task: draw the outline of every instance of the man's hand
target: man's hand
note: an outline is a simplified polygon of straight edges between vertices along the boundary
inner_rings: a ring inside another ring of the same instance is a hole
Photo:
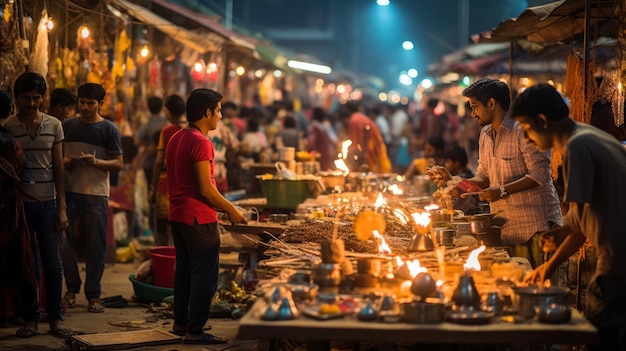
[[[448,170],[444,167],[436,165],[426,169],[426,174],[437,184],[438,188],[442,188],[446,187],[446,184],[452,177]]]
[[[556,251],[557,247],[558,247],[554,237],[554,234],[551,232],[546,232],[540,235],[539,244],[543,252],[547,253],[548,252],[552,252]]]
[[[524,283],[535,285],[542,286],[545,280],[546,272],[546,263],[540,265],[534,270],[528,274],[526,276],[524,279]]]
[[[483,189],[478,195],[480,200],[485,200],[489,202],[494,202],[500,200],[500,193],[501,195],[500,187],[488,187],[490,188]]]
[[[232,224],[247,224],[247,220],[241,212],[235,208],[234,209],[228,212],[228,217]]]

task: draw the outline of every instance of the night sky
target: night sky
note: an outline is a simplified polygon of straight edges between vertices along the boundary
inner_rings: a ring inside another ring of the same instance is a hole
[[[424,78],[428,64],[435,62],[442,56],[468,44],[470,35],[496,27],[501,21],[519,15],[530,3],[526,0],[391,0],[391,5],[384,7],[377,6],[375,0],[233,0],[233,24],[262,34],[276,44],[299,53],[311,55],[337,68],[342,68],[379,77],[385,81],[388,89],[398,86],[398,77],[401,72],[415,67],[420,73],[414,84]],[[224,14],[227,0],[202,0],[218,13]],[[401,45],[404,40],[411,40],[416,47],[410,51],[403,50]],[[540,0],[530,0],[531,6],[549,2]]]

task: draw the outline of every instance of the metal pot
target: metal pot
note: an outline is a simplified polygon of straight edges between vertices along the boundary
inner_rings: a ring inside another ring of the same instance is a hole
[[[456,235],[456,228],[441,227],[439,228],[432,228],[432,233],[434,236],[434,240],[441,246],[450,246],[454,245],[453,241]]]
[[[340,264],[322,263],[318,263],[313,265],[311,272],[311,278],[313,282],[321,287],[328,287],[337,286],[340,284],[343,277],[341,266]]]
[[[419,324],[430,324],[443,322],[445,314],[445,306],[443,303],[435,302],[429,302],[414,301],[407,303],[403,303],[400,305],[401,315],[401,319],[405,322]]]
[[[491,226],[491,220],[494,214],[481,214],[477,215],[469,216],[468,220],[470,225],[470,232],[473,234],[486,234]]]
[[[540,308],[554,304],[567,305],[569,297],[569,289],[562,287],[525,287],[514,289],[515,296],[513,303],[517,310],[517,314],[521,317],[527,320],[531,319],[535,316],[537,308]]]

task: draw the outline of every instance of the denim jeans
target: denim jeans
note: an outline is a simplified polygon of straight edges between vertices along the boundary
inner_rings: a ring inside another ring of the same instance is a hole
[[[211,302],[216,291],[219,271],[219,260],[220,238],[216,222],[202,225],[194,222],[192,226],[178,222],[171,222],[174,244],[176,252],[176,262],[174,288],[174,324],[185,326],[188,333],[198,335],[203,333],[203,328],[209,317]]]
[[[56,200],[42,201],[41,204],[34,202],[25,202],[24,207],[31,237],[35,237],[37,242],[33,241],[34,253],[36,263],[38,279],[41,279],[41,273],[43,270],[43,275],[45,287],[45,310],[48,316],[48,320],[55,320],[62,319],[62,309],[61,298],[63,279],[63,270],[61,262],[61,244],[62,232],[56,231],[55,226]],[[39,307],[35,311],[34,320],[39,320]]]
[[[70,222],[70,229],[69,234],[64,236],[62,251],[63,265],[67,289],[75,293],[79,293],[82,283],[77,265],[76,248],[76,238],[77,230],[85,244],[85,250],[86,272],[84,292],[87,299],[100,298],[101,290],[101,279],[104,271],[106,252],[106,234],[108,201],[108,197],[87,195],[68,192],[66,197],[67,215]]]

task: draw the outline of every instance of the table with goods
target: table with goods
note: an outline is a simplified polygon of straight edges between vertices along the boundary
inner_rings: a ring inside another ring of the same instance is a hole
[[[542,344],[589,344],[597,341],[596,329],[576,310],[569,305],[569,289],[558,286],[526,286],[522,277],[532,269],[526,259],[509,256],[505,248],[498,247],[499,228],[496,216],[477,208],[469,215],[454,209],[445,189],[424,190],[422,181],[408,181],[396,175],[357,174],[345,176],[345,182],[299,203],[290,215],[289,223],[282,232],[257,245],[264,246],[264,257],[257,265],[256,301],[240,321],[239,336],[272,340],[299,340],[309,348],[329,349],[331,341],[448,344]],[[461,180],[453,178],[446,186],[456,186]]]

